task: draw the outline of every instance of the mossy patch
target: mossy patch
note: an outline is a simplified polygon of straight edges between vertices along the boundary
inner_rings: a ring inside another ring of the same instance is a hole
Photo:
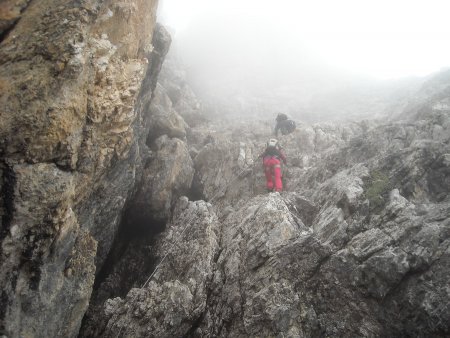
[[[374,170],[370,172],[370,177],[366,181],[364,186],[365,192],[365,197],[369,200],[370,210],[373,211],[378,211],[383,208],[386,203],[389,191],[392,190],[391,183],[387,174],[382,171],[378,170]]]

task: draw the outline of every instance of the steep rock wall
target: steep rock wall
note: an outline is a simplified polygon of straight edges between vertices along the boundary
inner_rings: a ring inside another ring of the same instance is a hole
[[[155,22],[157,1],[138,0],[126,2],[85,0],[80,1],[47,0],[43,1],[8,1],[1,4],[9,8],[10,14],[1,17],[2,40],[0,47],[0,98],[1,112],[0,133],[1,209],[2,221],[0,229],[1,253],[0,284],[2,288],[0,300],[0,332],[9,336],[47,337],[76,335],[90,297],[96,269],[102,265],[111,246],[120,220],[120,214],[142,167],[143,152],[138,141],[143,129],[140,110],[135,103],[152,56],[152,33]]]
[[[165,89],[160,82],[160,77],[146,76],[137,101],[137,109],[142,112],[141,116],[139,146],[141,156],[136,176],[136,182],[131,196],[126,203],[118,233],[104,267],[97,276],[89,306],[83,321],[79,337],[89,337],[104,335],[107,321],[103,314],[103,306],[106,299],[125,295],[131,288],[142,284],[153,266],[158,239],[155,235],[164,230],[166,223],[171,219],[175,204],[180,196],[189,194],[194,172],[193,164],[188,148],[186,137],[189,127],[175,108]],[[152,53],[149,70],[150,75],[160,70],[171,41],[169,33],[158,23],[153,38],[154,49]]]

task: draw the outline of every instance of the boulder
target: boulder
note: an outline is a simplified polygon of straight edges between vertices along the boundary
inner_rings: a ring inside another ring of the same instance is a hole
[[[172,104],[168,96],[164,93],[163,88],[158,84],[150,107],[149,117],[149,135],[147,138],[147,144],[151,145],[152,142],[162,135],[167,135],[171,138],[178,138],[182,140],[186,140],[186,131],[187,125],[179,114],[172,108]]]

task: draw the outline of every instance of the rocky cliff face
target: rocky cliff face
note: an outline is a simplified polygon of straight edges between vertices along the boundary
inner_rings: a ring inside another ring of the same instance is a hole
[[[12,337],[35,337],[76,336],[90,297],[96,270],[103,265],[118,230],[121,212],[140,172],[147,151],[140,146],[144,128],[142,109],[135,103],[144,77],[158,67],[151,43],[156,14],[156,1],[135,1],[123,2],[86,0],[80,1],[49,0],[45,1],[6,1],[1,4],[0,86],[1,118],[0,127],[1,221],[0,282],[1,286],[0,309],[0,333]]]

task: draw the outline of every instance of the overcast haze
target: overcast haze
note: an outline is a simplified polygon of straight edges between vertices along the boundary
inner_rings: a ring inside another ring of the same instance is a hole
[[[361,1],[356,0],[324,1],[210,0],[161,0],[158,19],[170,29],[174,39],[173,48],[183,61],[188,72],[189,81],[201,98],[206,102],[210,98],[224,101],[215,106],[227,104],[231,111],[261,111],[263,106],[270,112],[280,109],[298,115],[317,109],[347,112],[347,105],[353,105],[353,111],[360,111],[361,107],[354,104],[356,98],[360,99],[363,109],[372,101],[372,109],[395,91],[401,96],[411,91],[416,82],[401,82],[401,90],[396,87],[402,77],[421,77],[450,66],[450,26],[448,22],[449,6],[446,1]],[[388,89],[379,87],[379,82],[387,79],[396,81]],[[335,105],[337,98],[341,101],[341,109]]]
[[[291,53],[304,55],[306,49],[308,56],[330,65],[381,78],[387,78],[416,75],[425,75],[450,65],[450,26],[448,17],[450,5],[447,1],[418,1],[390,0],[367,1],[355,0],[333,1],[295,1],[237,0],[218,1],[210,0],[161,0],[160,19],[175,30],[178,39],[188,39],[190,33],[196,32],[199,42],[210,43],[215,34],[217,39],[234,39],[237,33],[246,36],[249,44],[245,48],[256,48],[256,51],[269,47],[288,44]],[[199,32],[196,28],[205,28],[206,22],[210,24],[207,31]],[[226,50],[210,50],[211,53],[226,53]]]

